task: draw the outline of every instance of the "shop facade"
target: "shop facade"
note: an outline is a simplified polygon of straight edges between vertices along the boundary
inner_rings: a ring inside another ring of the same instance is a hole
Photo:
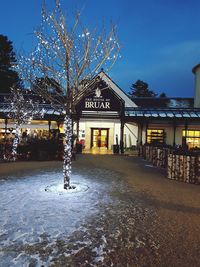
[[[98,79],[91,89],[81,95],[80,99],[76,103],[74,112],[72,117],[73,121],[73,132],[75,137],[75,141],[81,143],[85,152],[95,151],[96,153],[107,152],[112,153],[115,146],[118,145],[122,154],[125,149],[131,149],[136,147],[141,144],[155,144],[175,146],[186,146],[189,148],[200,148],[200,108],[198,98],[198,90],[200,93],[200,66],[198,65],[193,70],[196,78],[195,89],[195,97],[194,98],[136,98],[132,101],[114,82],[109,76],[102,71],[98,75]],[[59,133],[63,134],[63,115],[50,106],[41,104],[41,108],[45,108],[45,114],[44,118],[36,119],[32,120],[31,124],[23,125],[22,132],[32,137],[45,138],[51,138]],[[14,122],[7,117],[7,113],[10,108],[4,104],[3,96],[0,96],[0,140],[7,138],[11,138],[15,132],[15,127]]]

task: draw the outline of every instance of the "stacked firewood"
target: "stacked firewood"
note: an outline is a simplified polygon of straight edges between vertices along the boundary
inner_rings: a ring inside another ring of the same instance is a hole
[[[146,146],[140,146],[139,149],[139,156],[140,156],[151,162],[152,162],[153,165],[158,167],[165,168],[167,167],[167,164],[168,154],[171,150],[168,148],[162,147],[148,146],[144,145]]]
[[[140,145],[139,148],[139,153],[138,153],[140,157],[146,158],[146,147],[142,145]]]
[[[157,156],[156,165],[157,167],[166,168],[167,164],[167,161],[169,149],[167,148],[157,148]]]
[[[139,155],[149,161],[155,166],[163,168],[166,168],[167,172],[167,177],[170,179],[186,182],[187,183],[200,184],[200,156],[199,154],[195,154],[188,151],[187,152],[181,151],[182,152],[176,150],[172,148],[164,147],[159,147],[144,145],[145,146],[140,146],[139,151]]]
[[[168,178],[171,179],[185,182],[189,183],[198,184],[200,183],[200,156],[196,155],[179,155],[171,153],[168,156],[168,166],[167,170]]]
[[[196,183],[200,184],[200,156],[199,154],[196,158]]]

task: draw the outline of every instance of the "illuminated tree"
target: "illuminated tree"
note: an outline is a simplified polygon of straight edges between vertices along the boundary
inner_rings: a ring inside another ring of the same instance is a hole
[[[103,65],[106,70],[111,68],[117,59],[119,54],[120,47],[116,35],[116,27],[112,25],[108,33],[103,27],[98,35],[96,29],[92,31],[82,25],[80,19],[80,13],[77,12],[74,17],[73,22],[64,15],[62,9],[58,0],[56,0],[55,7],[50,13],[44,3],[42,10],[42,19],[41,26],[35,32],[37,39],[37,45],[34,51],[28,57],[22,56],[19,63],[19,69],[22,79],[27,82],[33,87],[36,78],[43,78],[47,77],[58,83],[61,89],[52,94],[49,90],[44,89],[44,86],[34,86],[35,91],[55,107],[62,107],[64,118],[64,130],[65,134],[64,151],[64,162],[63,166],[64,184],[65,189],[71,188],[70,184],[72,135],[72,121],[71,116],[74,110],[76,102],[82,93],[90,89],[92,85],[96,82],[97,74]]]
[[[34,85],[32,87],[33,91],[37,91],[37,89],[43,88],[43,90],[45,90],[49,92],[50,93],[55,94],[55,92],[57,92],[61,93],[62,91],[59,84],[53,79],[48,77],[43,77],[45,78],[41,77],[43,78],[36,78]]]
[[[39,109],[39,102],[33,102],[29,95],[26,95],[26,91],[22,89],[19,89],[15,87],[11,88],[11,93],[9,97],[5,99],[5,103],[7,104],[8,113],[8,117],[14,120],[15,124],[15,136],[13,141],[12,152],[12,160],[16,162],[17,156],[17,148],[21,138],[21,128],[22,124],[25,124],[30,123],[34,116],[43,116],[44,112],[43,109]]]

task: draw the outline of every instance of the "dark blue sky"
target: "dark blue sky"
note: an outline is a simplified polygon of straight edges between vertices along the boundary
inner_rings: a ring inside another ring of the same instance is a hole
[[[118,33],[120,42],[122,46],[121,52],[122,58],[118,60],[109,74],[118,85],[127,92],[132,83],[139,79],[148,83],[150,88],[158,93],[164,91],[169,96],[189,97],[193,96],[194,86],[194,77],[191,71],[192,67],[200,62],[200,32],[199,28],[200,24],[199,18],[200,6],[200,0],[194,0],[189,1],[183,0],[113,0],[61,0],[62,6],[69,14],[78,9],[82,9],[82,19],[89,29],[93,28],[97,25],[101,26],[102,21],[109,23],[111,19],[118,25]],[[32,33],[35,28],[40,24],[40,18],[41,0],[0,0],[0,33],[8,36],[13,42],[14,47],[17,51],[22,48],[28,51],[32,45],[34,37]],[[49,6],[55,1],[52,0],[45,0]]]

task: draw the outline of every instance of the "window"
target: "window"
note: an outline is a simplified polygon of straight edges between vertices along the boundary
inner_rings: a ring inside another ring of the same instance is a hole
[[[200,130],[183,130],[183,142],[187,142],[186,143],[189,149],[194,148],[200,148]]]
[[[164,143],[165,139],[164,141],[164,130],[162,129],[147,129],[147,143],[150,144]]]

